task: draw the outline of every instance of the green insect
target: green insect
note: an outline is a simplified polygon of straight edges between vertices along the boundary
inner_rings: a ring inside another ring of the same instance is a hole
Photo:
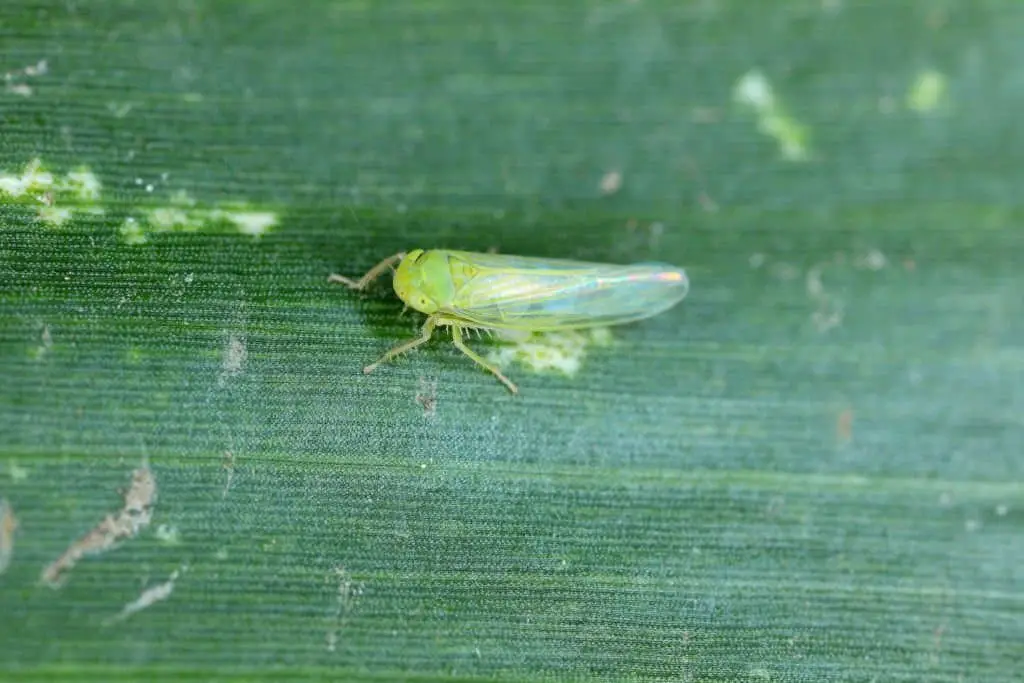
[[[462,338],[466,330],[533,332],[587,328],[628,323],[657,315],[679,303],[688,294],[689,282],[684,269],[658,263],[616,265],[447,250],[414,250],[384,259],[357,281],[334,273],[328,279],[360,291],[398,262],[393,281],[394,291],[407,306],[428,315],[420,336],[393,348],[362,371],[370,373],[381,364],[429,341],[436,327],[450,326],[454,345],[476,363],[497,377],[514,395],[518,388],[497,368],[468,347]]]

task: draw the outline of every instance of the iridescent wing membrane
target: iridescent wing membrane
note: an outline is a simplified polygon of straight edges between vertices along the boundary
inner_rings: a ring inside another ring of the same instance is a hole
[[[660,263],[643,263],[632,265],[611,265],[563,260],[449,251],[449,259],[461,262],[451,264],[453,270],[471,274],[457,291],[449,313],[473,326],[538,331],[591,327],[627,323],[656,315],[675,305],[686,296],[690,284],[683,269]]]

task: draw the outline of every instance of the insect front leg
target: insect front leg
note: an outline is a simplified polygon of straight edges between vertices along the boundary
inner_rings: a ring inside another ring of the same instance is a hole
[[[386,353],[375,362],[367,366],[363,370],[364,374],[369,374],[381,364],[390,360],[397,356],[407,352],[412,349],[429,341],[436,326],[437,322],[435,316],[429,316],[423,326],[421,336],[393,348]]]
[[[333,273],[329,275],[328,281],[343,284],[353,289],[360,290],[364,289],[368,284],[398,263],[406,256],[405,252],[400,252],[383,260],[372,268],[358,280],[354,280],[350,278],[337,274]]]
[[[451,328],[453,342],[456,347],[476,363],[497,377],[513,394],[517,394],[518,390],[515,384],[510,381],[498,368],[485,360],[465,344],[462,337],[463,328],[453,324]]]

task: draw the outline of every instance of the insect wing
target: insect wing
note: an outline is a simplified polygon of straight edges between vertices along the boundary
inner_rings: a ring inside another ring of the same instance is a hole
[[[451,252],[450,258],[463,261],[462,268],[473,274],[455,297],[453,314],[470,323],[482,327],[527,329],[536,331],[587,327],[625,323],[653,316],[673,306],[683,299],[688,291],[688,281],[683,270],[664,264],[646,263],[626,266],[489,254]]]

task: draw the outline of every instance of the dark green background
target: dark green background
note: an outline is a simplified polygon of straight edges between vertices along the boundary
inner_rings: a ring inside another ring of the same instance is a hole
[[[17,0],[0,8],[0,72],[48,60],[29,97],[0,89],[0,168],[15,173],[36,156],[57,173],[85,163],[102,179],[104,216],[80,216],[60,229],[41,223],[25,201],[0,206],[0,490],[20,519],[12,565],[0,579],[0,665],[10,678],[284,677],[465,679],[1012,681],[1024,661],[1024,210],[1019,199],[1024,182],[1024,6],[1017,2],[622,1],[460,2],[40,2]],[[324,282],[331,270],[358,275],[385,255],[410,247],[441,247],[624,262],[660,259],[687,267],[693,292],[679,309],[615,332],[615,346],[592,349],[576,377],[508,368],[522,395],[513,397],[442,340],[366,378],[358,370],[418,324],[383,285],[362,296]],[[110,511],[144,457],[160,485],[153,525],[114,551],[82,561],[59,590],[38,585],[39,571]],[[237,200],[280,215],[278,226],[257,241],[220,224],[127,246],[117,230],[124,218],[178,190],[207,205]],[[736,82],[753,69],[765,74],[787,115],[806,128],[810,159],[787,162],[752,110],[732,100]],[[170,598],[115,625],[104,620],[186,563]],[[908,109],[907,91],[926,72],[942,73],[947,88],[933,109]],[[806,279],[817,267],[840,324],[821,332]],[[233,336],[248,352],[239,373],[223,375],[224,354]],[[424,381],[437,385],[433,415],[415,399]],[[603,196],[600,179],[621,170],[622,190]],[[162,541],[157,526],[177,529],[179,543]],[[231,487],[226,490],[225,451],[234,454]],[[351,583],[339,615],[339,582]]]

